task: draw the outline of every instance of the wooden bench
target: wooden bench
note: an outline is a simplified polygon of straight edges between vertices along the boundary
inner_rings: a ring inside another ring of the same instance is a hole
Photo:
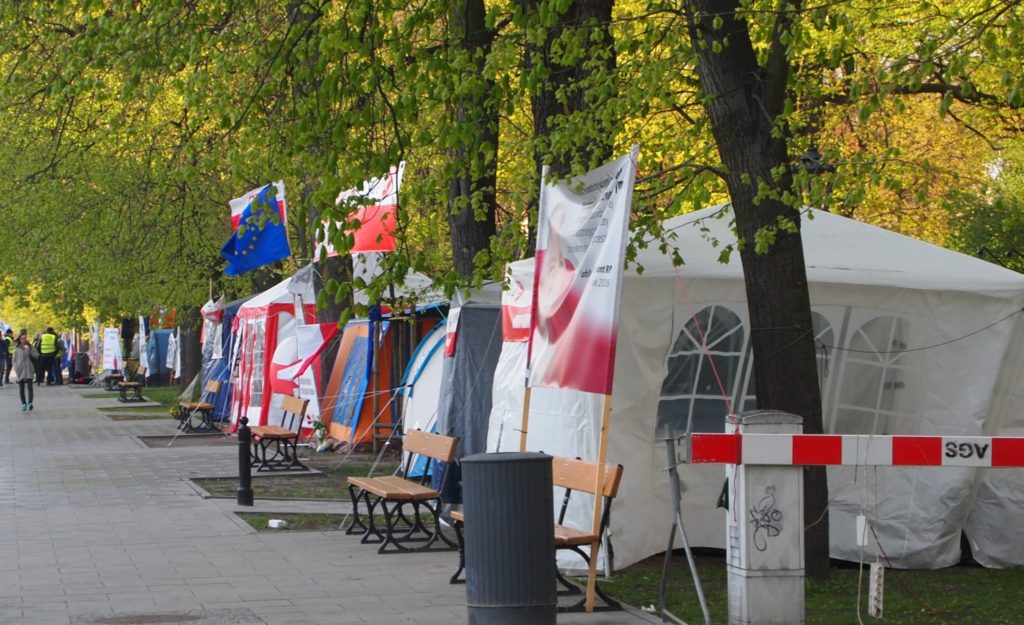
[[[623,469],[622,465],[605,464],[601,492],[603,498],[602,513],[599,532],[595,535],[591,528],[579,529],[563,525],[573,491],[594,494],[598,475],[598,463],[556,456],[552,460],[552,479],[554,487],[564,489],[557,521],[554,526],[554,536],[555,550],[569,550],[580,555],[589,566],[589,555],[581,548],[599,541],[607,529],[610,519],[611,504],[618,491]],[[458,567],[450,579],[451,584],[462,583],[460,576],[465,566],[464,541],[463,533],[465,518],[463,512],[452,512],[450,516],[457,536],[459,555]],[[557,566],[556,557],[556,578],[563,588],[558,594],[583,595],[582,589],[564,576]],[[601,610],[620,610],[622,604],[607,596],[597,584],[595,591],[605,604],[594,609]],[[575,612],[585,610],[585,595],[576,603],[558,608],[560,612]],[[609,547],[606,557],[611,558],[611,551]]]
[[[348,487],[353,507],[352,520],[346,530],[347,534],[362,533],[361,543],[379,543],[378,553],[421,551],[431,549],[440,539],[447,549],[453,549],[458,545],[441,532],[440,517],[442,502],[441,493],[430,486],[431,465],[435,467],[437,462],[446,463],[439,490],[443,491],[448,477],[448,467],[454,459],[458,439],[451,437],[414,430],[406,433],[402,449],[408,453],[399,475],[380,477],[347,477]],[[378,527],[374,517],[379,508],[384,517],[384,528]],[[366,511],[365,522],[360,512],[361,502]],[[420,458],[427,459],[422,468],[418,466]],[[428,523],[423,517],[428,512],[432,518]],[[420,472],[419,478],[412,477],[414,472]],[[411,515],[404,510],[411,505]]]
[[[282,404],[282,409],[278,423],[250,427],[253,453],[252,467],[259,471],[293,470],[308,471],[308,467],[301,463],[298,457],[297,444],[309,400],[301,399],[291,396],[284,396]]]
[[[139,364],[137,359],[133,359],[124,363],[124,367],[120,371],[115,370],[104,378],[104,389],[108,391],[118,390],[118,386],[121,382],[131,380],[134,376],[137,370]]]
[[[197,433],[220,432],[213,420],[214,405],[212,401],[221,390],[222,382],[218,380],[210,380],[206,384],[203,392],[198,401],[192,402],[178,402],[180,422],[178,429],[186,433]],[[194,425],[194,418],[199,415],[199,425]]]
[[[118,382],[119,395],[118,400],[122,402],[133,401],[146,401],[143,396],[141,390],[145,383],[145,376],[147,369],[139,366],[129,380],[125,380]],[[127,396],[130,389],[133,393],[132,397]]]

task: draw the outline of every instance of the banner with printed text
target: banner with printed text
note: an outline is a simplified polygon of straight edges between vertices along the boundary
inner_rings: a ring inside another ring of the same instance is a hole
[[[528,348],[529,386],[563,388],[608,395],[612,390],[619,299],[638,149],[635,145],[629,153],[578,178],[553,184],[542,181],[540,197],[530,336]]]

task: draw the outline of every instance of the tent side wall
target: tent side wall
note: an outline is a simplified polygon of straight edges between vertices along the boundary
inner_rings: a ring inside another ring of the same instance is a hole
[[[1014,410],[1024,397],[1018,359],[1023,338],[1011,336],[1012,318],[1024,302],[1024,284],[1015,298],[952,290],[915,288],[912,280],[905,285],[831,283],[809,268],[816,337],[829,350],[820,356],[825,430],[838,433],[981,435],[992,430],[1019,433],[1024,423]],[[727,310],[741,324],[738,344],[722,371],[733,412],[755,408],[747,383],[752,373],[745,294],[741,274],[725,275],[717,265],[704,274],[690,265],[676,278],[668,271],[629,275],[624,279],[608,459],[625,465],[620,495],[613,504],[612,524],[617,568],[664,550],[671,524],[664,443],[656,437],[659,410],[675,410],[685,403],[659,405],[664,386],[684,387],[691,405],[711,406],[719,423],[728,411],[711,374],[700,374],[708,356],[695,348],[695,358],[704,358],[687,380],[667,377],[681,334],[693,320],[715,309]],[[1007,525],[981,519],[1020,518],[1020,472],[948,468],[877,468],[829,468],[832,556],[855,561],[861,551],[854,543],[853,519],[863,512],[876,524],[886,553],[898,568],[936,568],[957,562],[961,534],[965,528],[989,565],[1024,565],[1024,541]],[[563,455],[595,458],[600,398],[567,391],[533,389],[528,449]],[[724,480],[723,466],[682,466],[683,516],[692,546],[724,547],[725,512],[714,507]],[[517,450],[526,345],[505,343],[495,380],[488,450]],[[617,526],[615,519],[625,510],[645,522]],[[569,512],[574,524],[589,524],[590,511]],[[722,345],[711,350],[721,365]],[[866,502],[860,496],[866,489],[873,497]]]

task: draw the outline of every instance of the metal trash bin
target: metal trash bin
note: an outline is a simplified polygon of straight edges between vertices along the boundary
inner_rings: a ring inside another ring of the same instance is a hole
[[[75,374],[87,378],[91,376],[91,367],[88,353],[80,352],[75,354],[74,364]]]
[[[552,474],[552,457],[539,453],[503,452],[468,456],[462,459],[464,509],[465,519],[464,535],[466,576],[466,591],[469,625],[555,625],[557,616],[554,550]]]

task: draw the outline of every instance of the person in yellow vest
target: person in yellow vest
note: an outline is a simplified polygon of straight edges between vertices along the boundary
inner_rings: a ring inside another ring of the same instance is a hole
[[[45,377],[46,385],[51,385],[54,383],[53,368],[58,349],[58,337],[52,327],[48,327],[41,335],[39,341],[39,353],[40,357],[39,368],[36,378],[36,383],[41,385]]]

